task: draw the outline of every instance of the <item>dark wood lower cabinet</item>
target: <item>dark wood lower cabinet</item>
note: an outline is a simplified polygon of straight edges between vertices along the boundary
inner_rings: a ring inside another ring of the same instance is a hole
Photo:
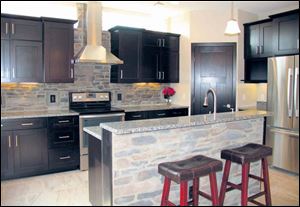
[[[47,129],[33,129],[31,130],[23,130],[15,131],[14,134],[15,143],[14,150],[14,159],[15,163],[14,166],[15,176],[22,176],[29,175],[41,172],[47,170],[48,166],[47,138]]]
[[[14,164],[13,155],[13,144],[14,146],[13,139],[13,135],[12,131],[2,131],[1,129],[1,179],[7,177],[9,177],[13,175]]]

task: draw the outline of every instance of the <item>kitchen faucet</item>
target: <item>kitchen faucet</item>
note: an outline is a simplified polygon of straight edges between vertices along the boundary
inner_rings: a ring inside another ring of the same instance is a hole
[[[217,99],[215,90],[212,88],[210,88],[207,92],[205,97],[204,100],[203,106],[206,107],[208,106],[208,94],[211,92],[213,94],[214,108],[214,120],[216,120],[216,113]]]

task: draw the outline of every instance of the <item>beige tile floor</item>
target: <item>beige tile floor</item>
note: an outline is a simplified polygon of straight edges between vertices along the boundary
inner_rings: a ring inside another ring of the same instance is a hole
[[[37,206],[41,205],[62,206],[79,206],[90,205],[88,198],[88,174],[87,170],[82,172],[78,170],[76,171],[72,171],[47,175],[33,177],[6,181],[1,181],[1,206],[14,205],[26,205]],[[282,206],[280,205],[291,206],[289,205],[299,206],[299,176],[287,174],[277,170],[271,169],[270,174],[271,189],[273,205]],[[259,199],[264,202],[263,198]]]

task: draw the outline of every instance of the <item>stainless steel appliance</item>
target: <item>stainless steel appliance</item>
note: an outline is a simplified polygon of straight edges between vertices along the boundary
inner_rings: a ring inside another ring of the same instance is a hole
[[[274,116],[267,118],[267,125],[266,144],[273,148],[273,157],[270,159],[272,166],[287,170],[299,174],[299,55],[291,56],[268,58],[268,99],[267,110],[273,112]]]
[[[80,170],[88,170],[88,139],[83,130],[84,127],[93,126],[98,126],[102,123],[107,122],[124,121],[125,114],[124,110],[112,107],[111,106],[111,96],[110,92],[74,92],[69,95],[70,109],[75,111],[79,113],[79,117],[80,143]]]

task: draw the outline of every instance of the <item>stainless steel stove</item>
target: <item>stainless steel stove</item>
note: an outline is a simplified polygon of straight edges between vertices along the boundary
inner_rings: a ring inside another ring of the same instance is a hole
[[[69,99],[70,109],[79,113],[80,135],[80,170],[88,170],[88,139],[83,130],[84,127],[93,126],[98,126],[102,123],[107,122],[124,121],[125,114],[123,109],[116,108],[111,106],[111,92],[73,92],[69,94]]]

